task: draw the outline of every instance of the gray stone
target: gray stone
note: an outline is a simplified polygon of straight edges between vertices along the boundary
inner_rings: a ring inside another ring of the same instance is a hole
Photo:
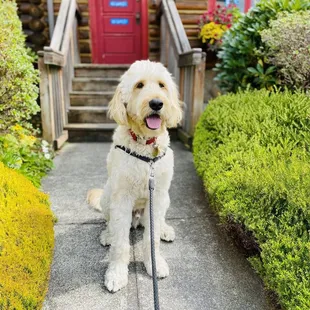
[[[55,229],[56,243],[48,293],[44,305],[44,309],[51,310],[116,310],[144,310],[153,309],[153,299],[152,282],[143,265],[142,254],[142,227],[131,232],[131,259],[129,267],[129,282],[127,287],[114,294],[109,293],[104,286],[104,276],[108,263],[108,247],[102,247],[99,242],[99,235],[105,225],[100,214],[88,208],[85,200],[88,188],[102,187],[107,178],[105,161],[111,143],[87,143],[75,144],[66,144],[55,160],[55,168],[43,182],[43,189],[50,194],[53,210],[58,219]],[[158,281],[161,309],[166,310],[222,310],[226,309],[235,310],[252,309],[265,310],[269,309],[261,282],[246,260],[227,237],[218,227],[217,219],[208,208],[202,184],[194,169],[191,153],[178,142],[173,142],[172,147],[175,153],[175,174],[171,189],[171,207],[167,213],[168,223],[174,227],[176,232],[176,240],[172,243],[161,242],[161,250],[170,267],[170,277]]]
[[[65,225],[56,225],[55,230],[56,242],[55,251],[48,294],[43,309],[76,310],[82,310],[86,309],[90,310],[115,309],[137,309],[138,305],[136,290],[135,270],[131,267],[129,271],[129,279],[130,285],[116,294],[112,294],[107,291],[104,286],[104,274],[108,264],[108,248],[100,246],[99,237],[104,225],[92,224],[84,224],[76,225],[69,224]]]
[[[218,230],[214,217],[203,216],[192,218],[172,220],[167,222],[174,227],[176,232],[176,240],[172,243],[161,242],[161,252],[167,261],[170,268],[170,276],[165,279],[159,280],[159,295],[162,308],[166,310],[185,310],[189,309],[194,310],[208,309],[217,310],[229,309],[240,310],[265,310],[269,309],[264,297],[264,292],[260,281],[244,258],[233,245],[223,238]],[[138,262],[138,288],[140,304],[140,309],[146,310],[153,309],[152,300],[152,280],[146,273],[142,263],[142,232],[138,230],[136,239],[139,240],[134,246],[135,257]]]

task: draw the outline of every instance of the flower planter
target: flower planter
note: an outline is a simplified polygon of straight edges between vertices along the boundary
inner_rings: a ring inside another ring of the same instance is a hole
[[[206,53],[206,69],[210,69],[214,68],[216,63],[218,62],[217,53],[216,51],[204,50]]]

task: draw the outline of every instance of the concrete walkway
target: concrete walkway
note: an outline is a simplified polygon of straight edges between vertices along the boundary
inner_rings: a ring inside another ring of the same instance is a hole
[[[129,285],[113,295],[104,288],[104,274],[107,268],[108,248],[100,246],[99,235],[105,225],[99,213],[88,208],[85,199],[88,188],[102,187],[107,178],[105,162],[110,143],[82,143],[80,144],[67,144],[55,159],[55,168],[43,182],[43,189],[50,194],[53,210],[58,219],[55,229],[56,244],[48,295],[43,309],[58,310],[153,310],[152,282],[143,267],[142,258],[142,229],[131,232],[131,262],[129,268]],[[174,142],[172,146],[175,152],[175,175],[171,190],[171,207],[167,213],[168,223],[174,227],[176,232],[176,240],[172,243],[161,243],[161,250],[170,267],[170,277],[159,281],[159,289],[161,310],[265,310],[269,309],[261,283],[247,261],[238,251],[224,233],[219,230],[216,219],[207,206],[201,182],[195,172],[192,160],[192,154],[183,147],[181,143]]]

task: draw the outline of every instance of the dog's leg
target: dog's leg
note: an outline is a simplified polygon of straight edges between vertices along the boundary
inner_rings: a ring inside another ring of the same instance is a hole
[[[174,241],[175,237],[175,232],[172,226],[168,225],[165,220],[166,213],[168,208],[170,205],[170,200],[169,193],[167,198],[166,196],[166,201],[164,205],[160,207],[162,207],[162,208],[166,207],[164,210],[163,215],[160,220],[160,238],[165,241],[170,242]]]
[[[161,218],[164,217],[165,211],[167,208],[167,203],[169,207],[169,196],[167,192],[156,192],[155,190],[153,202],[154,224],[154,238],[156,259],[157,277],[162,278],[169,276],[169,268],[167,263],[160,253],[159,248],[160,243],[161,227]],[[143,237],[144,255],[144,264],[148,274],[152,275],[151,253],[150,244],[150,229],[149,206],[148,202],[144,214],[144,224],[145,228]]]
[[[175,232],[172,226],[168,225],[166,222],[164,216],[161,220],[160,236],[161,240],[165,241],[170,242],[174,241],[175,237]]]
[[[110,217],[108,226],[109,236],[109,241],[111,242],[111,246],[109,256],[109,266],[105,276],[105,285],[110,292],[115,292],[126,286],[128,282],[128,267],[130,255],[129,233],[132,219],[132,211],[134,203],[134,199],[127,195],[121,195],[117,194],[112,196],[113,198],[110,203]]]

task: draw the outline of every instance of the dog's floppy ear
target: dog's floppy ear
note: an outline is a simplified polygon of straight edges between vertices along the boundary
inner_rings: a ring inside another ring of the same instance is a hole
[[[127,113],[126,109],[125,104],[122,99],[122,94],[120,84],[119,84],[112,99],[109,103],[109,108],[108,115],[109,117],[114,119],[118,124],[123,125],[127,124]]]
[[[179,99],[179,93],[176,85],[173,81],[171,84],[170,96],[171,100],[171,114],[168,121],[167,122],[167,127],[169,128],[173,127],[177,127],[183,116],[183,113],[182,108],[183,104]]]

